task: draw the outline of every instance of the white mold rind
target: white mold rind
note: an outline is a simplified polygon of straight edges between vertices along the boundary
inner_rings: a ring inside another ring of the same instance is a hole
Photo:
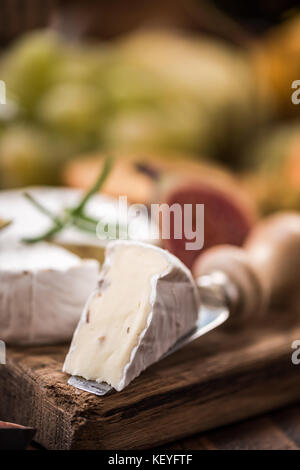
[[[61,264],[61,257],[67,253],[69,266],[56,268],[37,268],[32,270],[28,268],[10,269],[0,266],[0,339],[10,344],[51,344],[69,341],[72,335],[87,299],[90,293],[96,286],[99,273],[99,266],[96,260],[82,260],[58,247],[50,247],[45,246],[45,256],[48,248],[51,257],[56,253],[60,258],[59,265]],[[70,256],[74,257],[72,265],[70,265]],[[32,247],[28,247],[29,252],[32,252]],[[47,259],[43,264],[47,267]],[[27,250],[23,247],[22,253]],[[55,265],[52,261],[49,266]]]

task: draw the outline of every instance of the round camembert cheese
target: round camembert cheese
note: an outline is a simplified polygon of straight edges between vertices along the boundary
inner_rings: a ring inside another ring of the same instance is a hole
[[[61,214],[64,209],[75,207],[81,199],[84,193],[76,189],[61,187],[49,187],[46,186],[0,191],[0,218],[11,220],[12,224],[1,233],[0,243],[8,239],[18,241],[22,238],[37,237],[46,232],[52,226],[52,221],[29,202],[24,196],[24,190],[31,195],[46,208],[56,215]],[[105,248],[109,240],[99,239],[95,234],[84,232],[72,226],[69,226],[55,235],[51,241],[58,245],[63,247],[83,258],[93,258],[102,263],[104,259]],[[86,208],[86,214],[94,218],[116,223],[124,215],[124,207],[119,207],[119,201],[102,194],[95,194],[88,202]],[[157,244],[158,240],[149,239],[151,233],[149,219],[141,215],[137,218],[133,210],[128,217],[128,221],[132,226],[132,239]]]
[[[6,241],[2,243],[0,238],[0,339],[8,343],[19,344],[47,344],[67,341],[71,338],[87,298],[96,286],[99,273],[99,263],[95,260],[83,260],[64,249],[44,242],[33,245],[26,245],[12,241]]]

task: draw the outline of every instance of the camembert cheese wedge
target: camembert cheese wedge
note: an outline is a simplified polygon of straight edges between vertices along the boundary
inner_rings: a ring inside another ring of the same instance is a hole
[[[159,359],[181,337],[190,331],[197,321],[199,301],[197,288],[190,272],[178,259],[166,251],[148,244],[126,241],[117,241],[109,244],[106,253],[106,260],[100,275],[99,286],[88,301],[74,335],[72,343],[62,370],[72,375],[99,382],[105,382],[119,391],[126,386],[146,368]]]

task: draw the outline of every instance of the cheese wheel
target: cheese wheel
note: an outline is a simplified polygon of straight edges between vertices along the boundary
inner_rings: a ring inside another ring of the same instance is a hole
[[[63,342],[70,340],[86,300],[96,285],[99,271],[99,266],[97,260],[83,260],[63,248],[44,243],[28,246],[19,243],[11,242],[2,243],[0,238],[0,339],[8,343],[29,345],[34,344],[49,344]]]

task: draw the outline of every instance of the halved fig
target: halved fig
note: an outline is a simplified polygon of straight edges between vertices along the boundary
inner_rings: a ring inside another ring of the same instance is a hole
[[[177,237],[180,232],[175,224],[180,222],[175,220],[171,211],[170,238],[164,239],[162,234],[162,242],[163,246],[178,257],[191,269],[195,260],[202,252],[211,247],[220,244],[229,244],[241,246],[249,233],[255,221],[255,213],[251,205],[246,203],[246,199],[242,197],[240,193],[217,186],[200,181],[176,185],[167,193],[162,202],[166,203],[169,207],[176,203],[180,205],[182,209],[182,215],[181,220],[182,238],[176,238],[176,228],[177,230]],[[187,243],[194,241],[187,239],[186,234],[190,236],[187,232],[187,227],[184,227],[184,206],[189,203],[192,208],[192,224],[191,229],[197,233],[194,239],[201,238],[201,230],[203,235],[203,247],[199,249],[187,249]],[[196,204],[204,204],[204,224],[200,222],[199,217],[197,224],[196,211]],[[161,211],[168,210],[167,206]],[[162,216],[160,222],[163,223]]]

